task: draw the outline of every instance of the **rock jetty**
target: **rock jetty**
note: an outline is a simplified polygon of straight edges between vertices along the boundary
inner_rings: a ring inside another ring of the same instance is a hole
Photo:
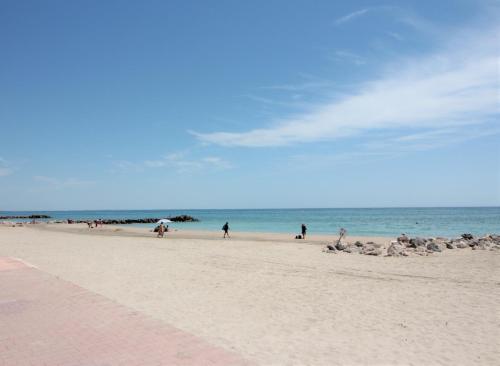
[[[97,221],[100,223],[108,225],[114,225],[135,224],[140,223],[153,224],[158,222],[162,218],[142,218],[138,219],[113,219],[93,220],[95,219],[89,220],[68,220],[68,223],[86,223],[90,221],[95,222],[93,221]],[[168,217],[169,220],[173,222],[198,222],[199,220],[191,216],[187,215],[179,215],[181,216]]]
[[[426,256],[438,252],[449,250],[469,248],[473,250],[489,250],[493,251],[500,250],[500,235],[493,234],[482,237],[475,237],[471,234],[467,233],[458,238],[450,239],[440,237],[432,238],[424,238],[420,237],[410,238],[403,234],[387,246],[371,242],[364,243],[357,241],[354,243],[349,243],[345,241],[337,241],[335,245],[327,245],[323,251],[329,253],[340,253],[338,252],[365,254],[364,255],[399,257],[404,256]]]
[[[51,217],[52,216],[44,215],[29,215],[25,216],[21,215],[22,216],[0,216],[0,219],[4,220],[5,219],[50,219]]]

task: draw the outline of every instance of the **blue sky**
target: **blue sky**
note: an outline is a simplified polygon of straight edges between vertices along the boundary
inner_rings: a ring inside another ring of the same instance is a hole
[[[500,3],[496,1],[401,1],[388,3],[371,1],[211,1],[2,1],[0,10],[0,210],[198,208],[453,206],[500,205]]]

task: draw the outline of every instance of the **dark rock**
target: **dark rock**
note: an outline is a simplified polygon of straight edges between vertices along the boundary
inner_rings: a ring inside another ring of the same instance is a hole
[[[168,219],[174,222],[198,222],[199,220],[191,216],[187,215],[179,215],[181,216],[169,217]]]
[[[358,247],[363,247],[363,243],[359,241],[357,241],[353,244]]]
[[[336,254],[337,252],[334,246],[330,245],[327,245],[325,249],[323,249],[323,252]]]
[[[449,249],[453,249],[457,248],[452,244],[454,243],[448,242],[444,243],[446,244],[446,248]]]
[[[500,245],[500,235],[488,235],[488,238],[493,242],[498,245]]]
[[[470,240],[474,239],[473,235],[469,233],[465,233],[461,235],[462,238],[466,240]]]
[[[427,241],[426,239],[418,237],[417,237],[409,240],[409,244],[407,246],[409,247],[416,248],[420,246],[425,246]]]
[[[341,251],[347,248],[347,245],[344,243],[340,241],[338,241],[335,246],[336,249],[340,251]]]
[[[436,243],[432,242],[428,244],[427,245],[427,250],[434,252],[441,252],[441,248]]]
[[[468,244],[470,247],[474,247],[479,245],[479,241],[477,240],[470,240],[469,238]]]
[[[25,216],[21,215],[22,216],[0,216],[0,219],[40,219],[50,219],[51,217],[52,216],[44,215],[29,215]]]
[[[405,244],[405,245],[409,243],[409,238],[405,235],[407,234],[402,234],[401,236],[397,238],[398,243]]]

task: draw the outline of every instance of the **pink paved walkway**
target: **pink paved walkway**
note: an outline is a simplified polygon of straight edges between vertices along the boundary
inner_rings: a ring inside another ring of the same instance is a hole
[[[140,366],[159,365],[246,365],[247,363],[239,356],[211,345],[199,338],[125,307],[102,296],[91,292],[11,258],[0,257],[0,366],[60,366],[83,365],[87,366],[136,365]]]

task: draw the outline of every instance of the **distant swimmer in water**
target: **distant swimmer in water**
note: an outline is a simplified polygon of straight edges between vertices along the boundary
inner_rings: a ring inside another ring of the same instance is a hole
[[[223,238],[226,238],[227,235],[228,239],[230,237],[228,232],[229,230],[229,226],[227,221],[223,226],[222,229],[224,232],[224,234]]]

